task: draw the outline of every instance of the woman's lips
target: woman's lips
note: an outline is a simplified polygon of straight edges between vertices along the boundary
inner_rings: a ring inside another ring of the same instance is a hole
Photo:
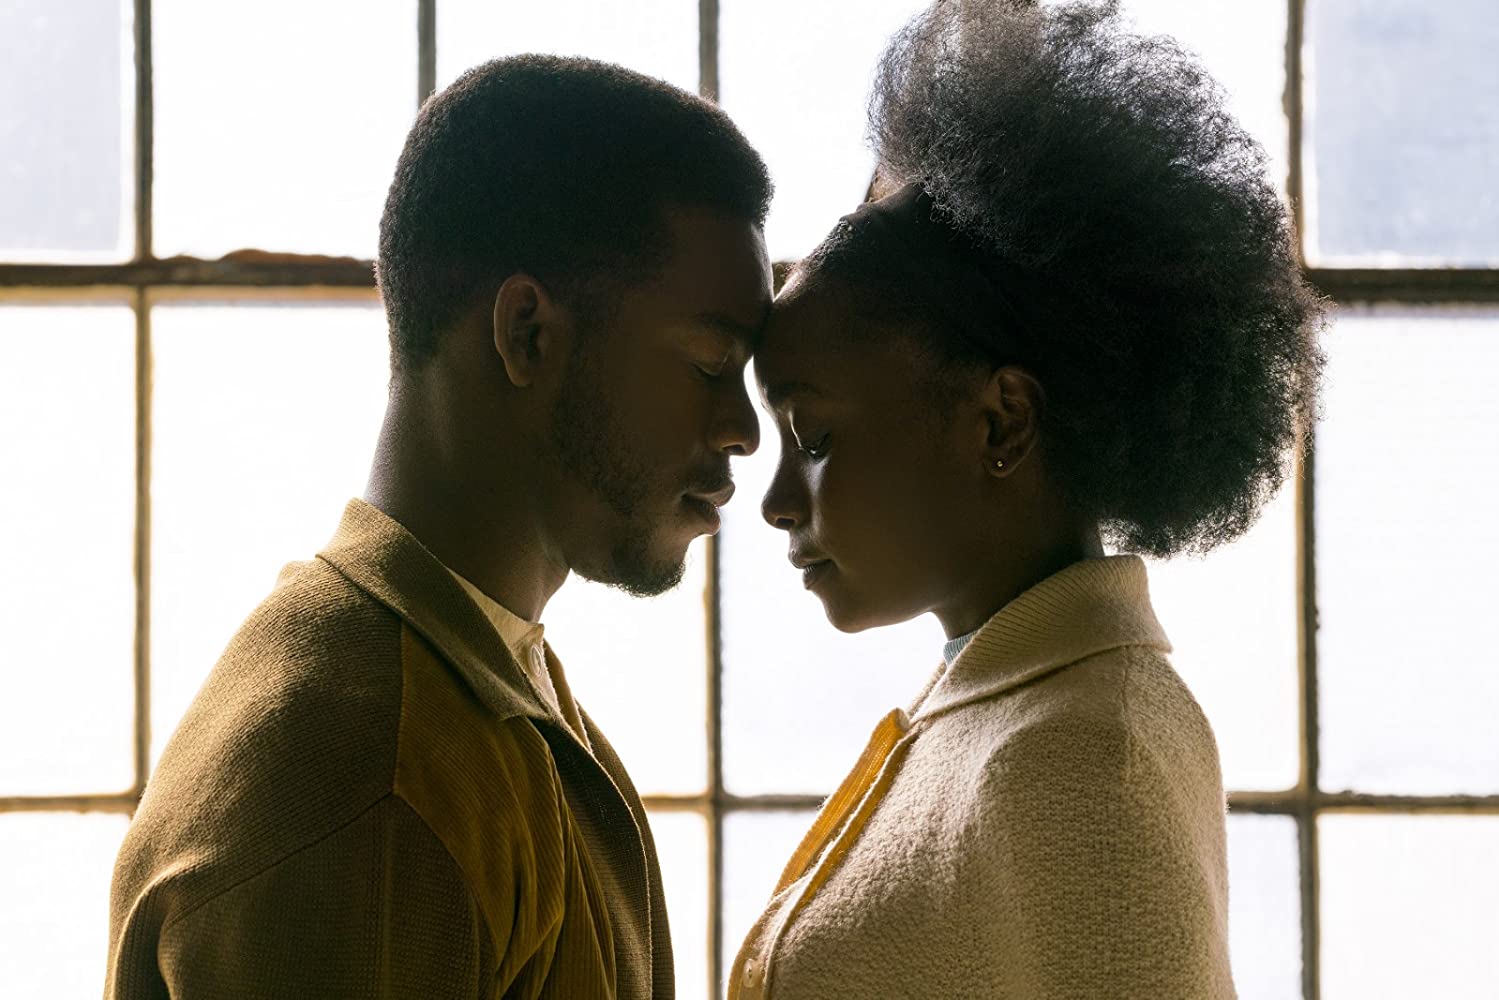
[[[832,564],[830,560],[821,560],[801,567],[803,587],[809,590],[814,588],[818,581],[822,579],[831,568]]]

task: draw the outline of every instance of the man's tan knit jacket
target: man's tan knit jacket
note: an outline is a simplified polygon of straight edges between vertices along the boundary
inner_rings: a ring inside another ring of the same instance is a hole
[[[351,501],[332,544],[314,560],[285,567],[273,592],[236,634],[163,754],[123,846],[114,876],[106,998],[475,998],[670,998],[672,962],[658,866],[644,810],[622,766],[597,728],[584,716],[592,755],[542,707],[499,637],[444,567],[407,532],[364,502]]]

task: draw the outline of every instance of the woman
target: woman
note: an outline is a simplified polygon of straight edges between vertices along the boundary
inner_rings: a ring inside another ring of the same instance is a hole
[[[731,995],[742,998],[1216,998],[1233,996],[1226,939],[1225,800],[1212,730],[1168,661],[1169,644],[1150,608],[1144,564],[1136,554],[1202,553],[1243,533],[1285,477],[1289,454],[1316,404],[1322,305],[1300,280],[1282,207],[1263,177],[1263,154],[1223,111],[1217,88],[1171,40],[1131,35],[1113,4],[1027,4],[941,0],[897,36],[880,64],[871,111],[884,197],[847,217],[790,276],[756,357],[756,376],[782,436],[782,460],[762,507],[767,521],[789,533],[790,556],[838,629],[855,632],[934,612],[948,635],[943,665],[907,711],[892,711],[803,841],[732,966]]]

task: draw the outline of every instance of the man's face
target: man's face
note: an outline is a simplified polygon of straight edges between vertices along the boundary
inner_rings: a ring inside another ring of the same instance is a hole
[[[562,470],[566,495],[568,562],[575,573],[642,596],[662,593],[681,581],[687,547],[694,537],[718,530],[718,510],[731,492],[729,457],[753,454],[758,445],[758,424],[743,381],[754,336],[766,318],[771,302],[771,274],[762,234],[752,223],[703,210],[680,209],[668,212],[672,256],[657,277],[625,291],[599,311],[598,328],[581,330],[553,411],[550,441]]]

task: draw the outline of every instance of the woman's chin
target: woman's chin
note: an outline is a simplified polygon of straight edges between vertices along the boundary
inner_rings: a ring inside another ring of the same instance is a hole
[[[863,607],[839,595],[819,592],[818,596],[823,604],[826,618],[835,629],[846,634],[854,634],[873,628],[892,623],[870,609]]]

